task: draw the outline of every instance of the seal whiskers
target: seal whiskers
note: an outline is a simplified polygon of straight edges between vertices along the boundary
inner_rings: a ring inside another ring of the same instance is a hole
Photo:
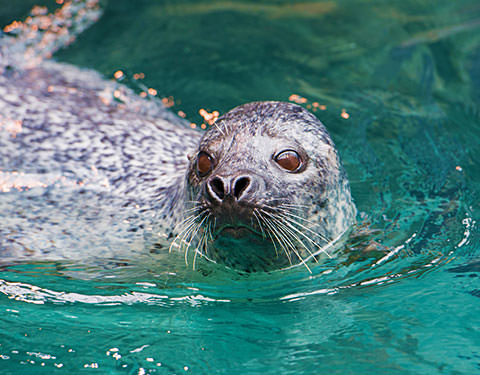
[[[182,228],[172,242],[169,248],[169,252],[171,252],[173,247],[180,247],[181,250],[186,243],[187,247],[187,250],[201,225],[205,219],[205,217],[202,221],[198,222],[198,219],[203,215],[200,213],[196,215],[191,215],[184,219],[179,225],[180,228]],[[180,244],[179,246],[176,241],[180,239]],[[187,237],[189,239],[187,242]]]
[[[202,229],[202,225],[209,217],[208,212],[203,219],[197,224],[192,232],[191,231],[190,239],[187,244],[187,246],[185,250],[185,262],[188,267],[188,251],[193,241],[198,233]],[[202,242],[205,238],[205,236],[203,232],[198,245],[195,249],[195,254],[197,254],[199,246],[200,248],[202,244]]]
[[[258,210],[258,208],[253,209],[253,213],[258,222],[260,228],[262,233],[262,238],[266,239],[265,232],[261,223],[264,219],[262,215]],[[279,255],[274,239],[273,240],[272,236],[268,230],[266,232],[272,243],[273,244],[276,256],[278,257]],[[267,225],[265,224],[264,224],[265,226]]]
[[[192,268],[193,269],[195,270],[196,260],[197,255],[203,256],[207,256],[206,254],[208,250],[208,244],[209,238],[208,240],[209,237],[211,242],[213,239],[211,228],[212,225],[210,220],[207,225],[206,229],[203,231],[202,236],[197,247],[196,246],[195,251]]]
[[[291,230],[293,230],[303,236],[310,242],[317,246],[317,247],[321,248],[316,242],[312,240],[302,232],[296,228],[291,224],[289,219],[283,216],[278,214],[274,215],[264,211],[264,213],[271,217],[272,220],[283,233],[293,237],[300,246],[309,253],[312,258],[317,262],[318,262],[314,255],[301,239]],[[298,257],[301,258],[297,251],[295,246],[292,247]],[[326,253],[329,257],[331,256]]]
[[[286,244],[282,234],[277,231],[275,227],[270,220],[263,216],[260,216],[263,220],[269,230],[269,234],[270,232],[275,238],[281,248],[287,257],[290,264],[291,265],[293,265],[292,260],[290,254],[287,249],[289,245],[285,246]]]
[[[309,229],[299,223],[283,215],[279,214],[279,217],[283,220],[279,221],[279,222],[287,226],[296,232],[304,237],[307,241],[311,243],[319,249],[319,250],[330,258],[333,258],[326,251],[323,245],[323,247],[313,240],[300,230],[294,226],[297,225],[305,229]],[[305,246],[305,248],[316,261],[317,261],[314,254]],[[332,243],[330,242],[332,241],[325,241],[327,242],[327,246]],[[300,242],[303,244],[303,241]]]
[[[299,252],[297,248],[290,238],[292,235],[281,221],[274,217],[270,216],[272,220],[268,219],[276,230],[283,242],[287,245],[286,251],[289,249],[296,255],[299,260],[307,269],[311,274],[312,272]],[[303,243],[297,236],[293,236],[296,241],[304,248],[308,250]]]
[[[189,230],[194,226],[195,226],[199,223],[196,222],[197,216],[193,215],[189,216],[181,222],[178,226],[182,228],[172,241],[169,247],[169,252],[172,252],[173,247],[182,247],[181,242],[180,240],[180,244],[181,245],[177,244],[177,240],[182,236]]]
[[[295,215],[290,212],[286,210],[282,210],[282,214],[291,217],[286,219],[306,230],[319,237],[328,244],[330,244],[332,240],[332,239],[327,238],[323,235],[320,233],[316,232],[297,221],[294,219],[298,219],[303,221],[311,225],[316,226],[320,226],[320,224],[316,223],[315,223],[297,215]]]
[[[217,122],[215,122],[214,125],[223,136],[225,136],[225,134]]]

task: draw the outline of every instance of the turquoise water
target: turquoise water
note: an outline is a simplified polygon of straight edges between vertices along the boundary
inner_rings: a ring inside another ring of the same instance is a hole
[[[250,374],[264,373],[287,374],[480,374],[480,204],[480,169],[477,155],[480,149],[480,6],[477,1],[349,1],[321,2],[249,1],[111,1],[104,3],[104,16],[67,48],[55,54],[58,60],[96,69],[110,78],[119,69],[127,74],[124,82],[140,92],[143,88],[130,76],[144,72],[143,84],[157,90],[159,97],[174,97],[173,111],[183,111],[189,120],[200,125],[199,109],[224,111],[250,100],[288,100],[293,93],[302,96],[328,128],[342,157],[351,182],[352,193],[360,213],[356,233],[340,257],[312,267],[312,275],[302,268],[268,274],[243,275],[206,262],[195,271],[185,265],[182,255],[168,254],[155,264],[137,257],[117,259],[102,266],[72,262],[1,264],[0,273],[0,373]],[[8,11],[22,18],[27,10],[19,7]]]

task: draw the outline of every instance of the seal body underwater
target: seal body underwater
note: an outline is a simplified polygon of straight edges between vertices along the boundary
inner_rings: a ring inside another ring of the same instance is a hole
[[[0,55],[0,208],[3,218],[0,227],[0,260],[10,261],[133,257],[137,254],[156,252],[168,255],[168,249],[184,251],[186,259],[203,257],[237,270],[250,272],[275,270],[306,263],[311,259],[328,256],[337,241],[354,223],[356,210],[351,198],[348,181],[334,145],[323,124],[311,113],[296,104],[277,102],[258,102],[242,105],[225,114],[206,132],[192,130],[185,121],[169,112],[158,102],[145,100],[124,86],[104,79],[96,72],[45,59],[29,66],[11,63],[14,54],[4,51]]]

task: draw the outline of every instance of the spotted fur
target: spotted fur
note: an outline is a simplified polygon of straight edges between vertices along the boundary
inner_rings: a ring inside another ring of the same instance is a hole
[[[189,249],[194,261],[198,255],[236,269],[247,271],[271,270],[302,264],[308,268],[307,260],[331,255],[331,249],[354,222],[356,210],[351,198],[348,182],[333,143],[324,126],[316,117],[301,107],[290,103],[264,102],[245,104],[226,113],[204,134],[189,128],[184,121],[166,110],[158,101],[142,99],[126,87],[105,79],[95,72],[44,59],[61,45],[52,41],[48,30],[32,39],[32,30],[23,27],[16,40],[4,36],[0,38],[0,244],[0,261],[105,258],[129,257],[153,253],[166,254],[167,247],[183,250],[188,263]],[[201,177],[196,172],[196,155],[202,151],[214,156],[215,162],[212,174],[223,176],[239,173],[249,176],[243,203],[228,208],[229,224],[235,233],[237,221],[248,228],[245,236],[232,237],[224,236],[220,224],[226,211],[207,203],[206,182],[209,176]],[[95,0],[64,5],[65,22],[82,29],[100,16]],[[284,149],[298,150],[306,165],[300,173],[287,173],[274,163],[274,155]],[[38,47],[49,40],[48,49]]]
[[[0,208],[3,218],[0,227],[0,258],[48,259],[96,256],[101,257],[128,254],[134,244],[137,251],[144,251],[142,244],[147,227],[152,229],[145,235],[169,237],[183,208],[183,188],[188,160],[186,155],[197,147],[201,134],[189,128],[181,119],[174,116],[158,103],[142,99],[125,87],[104,79],[98,73],[51,61],[44,61],[40,65],[27,69],[8,68],[0,77]],[[122,101],[115,100],[113,93],[119,89]]]

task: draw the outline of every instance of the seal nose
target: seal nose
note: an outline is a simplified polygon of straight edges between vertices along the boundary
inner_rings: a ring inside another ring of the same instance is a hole
[[[209,179],[207,183],[207,192],[210,198],[215,201],[221,202],[227,197],[231,197],[238,201],[242,200],[245,197],[249,187],[252,185],[251,177],[245,175],[239,176],[223,177],[216,175]]]

